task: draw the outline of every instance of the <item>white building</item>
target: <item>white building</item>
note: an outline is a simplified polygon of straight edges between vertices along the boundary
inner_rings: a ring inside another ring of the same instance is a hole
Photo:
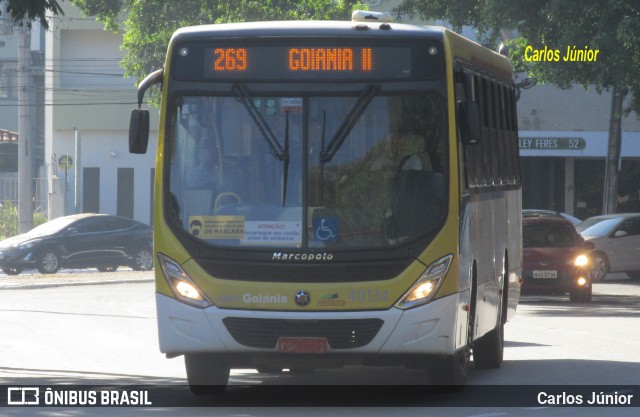
[[[153,130],[150,135],[149,152],[143,156],[128,153],[128,133],[130,110],[138,105],[134,79],[123,77],[124,71],[119,64],[125,54],[121,50],[122,36],[103,30],[102,25],[91,18],[84,18],[77,9],[65,2],[64,7],[65,15],[53,17],[45,41],[44,87],[45,95],[44,151],[49,180],[49,210],[51,218],[75,212],[98,212],[125,216],[147,223],[151,222],[151,205],[157,131]],[[152,130],[157,126],[157,112],[152,112]],[[81,174],[76,184],[76,172]],[[78,152],[76,140],[80,143]]]
[[[523,206],[530,207],[552,208],[585,217],[601,212],[605,162],[607,154],[611,105],[611,93],[598,94],[594,91],[587,91],[578,86],[568,90],[561,90],[551,85],[540,85],[524,91],[518,104],[518,117],[523,180]],[[634,112],[622,120],[622,142],[619,181],[619,210],[625,209],[623,202],[628,198],[639,200],[640,178],[637,174],[640,170],[640,124]]]

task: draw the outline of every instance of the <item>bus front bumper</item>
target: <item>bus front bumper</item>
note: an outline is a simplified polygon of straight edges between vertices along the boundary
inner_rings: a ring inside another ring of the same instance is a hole
[[[264,347],[255,347],[244,339],[238,340],[238,334],[232,335],[228,328],[228,318],[245,323],[256,322],[246,331],[255,333],[259,337],[268,331],[260,327],[261,320],[268,319],[270,323],[277,322],[288,323],[307,320],[311,323],[323,322],[331,328],[331,321],[349,320],[354,322],[380,319],[382,323],[379,329],[368,343],[359,347],[333,349],[330,343],[326,354],[310,354],[325,356],[351,354],[402,355],[451,355],[456,349],[455,333],[460,334],[458,312],[462,311],[458,294],[435,300],[423,306],[404,311],[393,307],[387,310],[366,311],[304,312],[237,310],[220,309],[214,306],[204,309],[193,307],[161,294],[156,295],[160,350],[169,357],[190,353],[202,352],[236,354],[265,354],[280,355],[277,344]],[[278,336],[294,337],[299,335],[293,334],[283,334]],[[251,334],[246,335],[251,340]]]

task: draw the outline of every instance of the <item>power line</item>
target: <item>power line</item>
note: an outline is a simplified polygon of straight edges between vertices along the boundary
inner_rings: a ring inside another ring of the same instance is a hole
[[[89,103],[49,103],[31,104],[23,105],[26,107],[39,107],[62,106],[92,106],[115,105],[137,105],[137,101],[132,101],[130,102],[111,102]],[[13,105],[5,104],[0,104],[0,107],[22,107],[18,104],[11,104]]]

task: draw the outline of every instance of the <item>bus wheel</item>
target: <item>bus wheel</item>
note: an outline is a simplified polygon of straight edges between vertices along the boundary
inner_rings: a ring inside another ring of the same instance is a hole
[[[229,360],[224,354],[206,353],[195,353],[193,354],[185,354],[185,365],[189,387],[193,394],[199,396],[209,396],[223,393],[228,383],[230,371]]]
[[[473,354],[474,366],[478,369],[491,369],[500,368],[503,362],[504,344],[504,325],[499,319],[497,326],[490,332],[473,342]]]
[[[629,278],[635,280],[640,280],[640,271],[627,271],[626,273]]]
[[[469,356],[467,347],[459,350],[452,355],[441,358],[430,367],[429,372],[434,382],[441,386],[458,387],[465,385],[468,377],[469,363]]]

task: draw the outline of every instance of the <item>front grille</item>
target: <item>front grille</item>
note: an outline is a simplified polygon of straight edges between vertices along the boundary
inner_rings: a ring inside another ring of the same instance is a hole
[[[327,338],[329,345],[332,349],[347,349],[365,346],[374,338],[382,326],[384,320],[378,319],[347,319],[325,320],[301,320],[267,319],[228,317],[222,320],[226,328],[237,342],[247,347],[272,349],[276,347],[279,337],[316,337]]]

